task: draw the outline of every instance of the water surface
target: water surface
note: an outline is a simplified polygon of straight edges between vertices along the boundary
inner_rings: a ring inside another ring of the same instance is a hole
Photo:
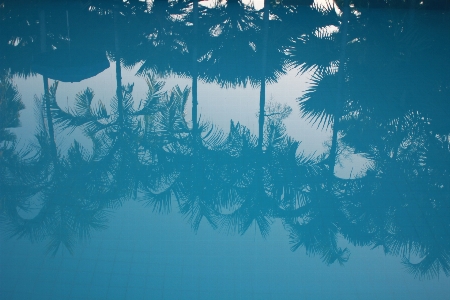
[[[194,1],[100,1],[63,3],[5,1],[0,8],[1,20],[0,84],[0,229],[0,293],[4,299],[396,299],[445,299],[450,291],[450,124],[448,116],[450,93],[450,7],[438,1],[363,1],[255,3],[228,0],[217,4]]]

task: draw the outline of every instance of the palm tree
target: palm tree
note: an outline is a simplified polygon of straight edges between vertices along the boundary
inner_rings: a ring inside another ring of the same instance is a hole
[[[319,28],[312,34],[300,36],[289,50],[294,66],[299,67],[300,71],[313,70],[312,85],[299,100],[300,107],[304,117],[308,118],[319,127],[326,128],[332,126],[332,136],[328,166],[332,173],[339,152],[338,135],[345,135],[348,120],[362,118],[380,118],[377,122],[386,124],[407,116],[410,111],[426,112],[428,117],[435,119],[430,111],[434,106],[424,105],[424,98],[432,97],[442,106],[440,99],[446,93],[440,78],[435,80],[429,80],[434,76],[426,71],[440,68],[425,67],[424,62],[421,58],[426,52],[431,40],[425,37],[429,34],[417,30],[410,24],[413,16],[405,16],[399,11],[394,11],[390,14],[381,14],[376,11],[363,11],[359,17],[351,14],[348,5],[343,3],[342,25],[338,31],[332,32]],[[439,123],[434,131],[442,132],[443,125]],[[416,14],[414,18],[418,21],[423,17]],[[366,130],[368,128],[360,126],[358,130]],[[438,41],[440,33],[434,33]],[[433,61],[429,61],[428,65],[434,65]],[[366,133],[364,138],[371,138]]]
[[[15,211],[18,207],[25,208],[26,199],[36,192],[39,188],[33,175],[36,171],[30,159],[31,149],[18,149],[16,137],[9,129],[20,126],[20,111],[25,108],[17,88],[11,81],[11,75],[7,73],[2,73],[0,79],[0,191],[0,211],[5,212],[10,212]]]
[[[22,203],[26,204],[33,200],[40,204],[36,215],[32,217],[23,217],[24,206],[18,206],[13,210],[9,209],[6,215],[5,227],[10,237],[27,238],[33,241],[38,241],[48,240],[47,251],[55,256],[62,245],[72,254],[75,243],[79,240],[87,240],[93,230],[106,229],[108,201],[102,195],[102,189],[98,182],[98,178],[92,177],[94,173],[85,158],[81,147],[76,142],[69,151],[67,159],[58,160],[59,166],[49,179],[38,172],[34,187],[20,183],[23,189],[35,191],[27,196]],[[36,162],[37,166],[45,172],[45,166]]]
[[[268,235],[272,221],[277,218],[285,220],[292,220],[305,214],[309,210],[304,208],[305,190],[308,185],[308,177],[318,171],[318,167],[311,158],[302,156],[297,153],[299,143],[286,136],[285,128],[281,121],[290,114],[290,108],[279,105],[270,104],[266,110],[263,146],[258,142],[259,138],[251,134],[249,130],[239,124],[231,123],[230,134],[218,145],[223,153],[219,160],[225,163],[217,163],[216,174],[223,174],[219,181],[220,197],[211,197],[210,203],[214,204],[214,219],[219,229],[229,232],[237,232],[243,235],[255,221],[263,237]]]
[[[20,126],[19,115],[20,117],[19,111],[25,108],[20,95],[18,92],[17,87],[12,84],[11,79],[11,75],[7,73],[2,73],[0,79],[0,110],[1,114],[0,127],[0,141],[4,142],[6,141],[10,141],[14,139],[14,134],[8,131],[7,128],[11,128]]]
[[[410,113],[408,117],[383,128],[384,134],[380,130],[367,151],[374,165],[364,178],[358,179],[360,186],[349,200],[348,211],[357,229],[345,235],[356,244],[371,244],[375,246],[382,246],[387,254],[400,256],[408,271],[417,277],[425,277],[432,278],[438,276],[442,272],[448,277],[448,260],[449,246],[447,242],[449,234],[447,210],[443,209],[448,203],[448,172],[441,167],[443,161],[448,161],[449,157],[448,142],[446,138],[436,136],[430,131],[431,123],[419,114]],[[411,256],[419,260],[416,264],[411,262]],[[435,155],[439,155],[439,162],[435,160]],[[362,242],[360,237],[365,237]]]
[[[49,104],[54,103],[57,84],[53,84],[41,99],[36,98],[37,112],[39,124],[37,135],[38,147],[18,151],[14,154],[15,146],[6,148],[4,159],[2,163],[2,185],[5,184],[3,191],[7,193],[2,199],[5,209],[4,219],[5,227],[10,237],[26,237],[33,241],[40,241],[46,239],[50,239],[47,250],[55,255],[62,244],[72,253],[75,239],[87,239],[92,230],[105,228],[106,216],[105,210],[106,205],[105,198],[101,196],[103,189],[100,184],[100,180],[88,164],[88,160],[81,146],[75,141],[66,158],[62,157],[55,145],[54,132],[50,133],[49,128],[53,128],[53,120],[51,115],[47,115]],[[30,202],[39,203],[37,215],[29,210]],[[31,217],[23,215],[31,212]]]
[[[336,162],[338,149],[337,142],[340,118],[344,115],[345,100],[346,96],[344,92],[346,66],[345,61],[349,12],[344,9],[342,25],[338,34],[329,31],[327,27],[336,24],[338,20],[332,11],[333,6],[329,4],[326,8],[320,11],[318,7],[303,8],[298,12],[302,12],[313,21],[301,23],[300,30],[291,39],[291,45],[287,47],[291,66],[298,68],[300,73],[313,71],[312,85],[303,96],[298,99],[302,114],[318,127],[327,128],[333,123],[330,152],[326,163],[330,173],[334,175],[334,167]]]

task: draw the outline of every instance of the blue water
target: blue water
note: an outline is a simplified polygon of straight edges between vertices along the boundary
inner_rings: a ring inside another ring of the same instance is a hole
[[[0,230],[0,299],[446,299],[450,293],[450,58],[450,15],[447,3],[436,1],[338,1],[334,3],[299,1],[276,4],[230,1],[219,4],[176,1],[122,2],[18,3],[6,0],[0,8]]]

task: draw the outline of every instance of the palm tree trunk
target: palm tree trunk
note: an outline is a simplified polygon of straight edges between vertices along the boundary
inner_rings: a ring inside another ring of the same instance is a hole
[[[116,55],[116,86],[117,84],[116,91],[116,95],[118,103],[117,105],[118,111],[118,123],[122,125],[123,123],[124,116],[123,107],[123,100],[122,85],[121,78],[122,80],[121,73],[120,59],[121,58]]]
[[[333,127],[332,142],[330,150],[330,154],[328,160],[329,173],[331,177],[334,176],[334,168],[336,164],[338,147],[338,133],[340,129],[339,124],[343,114],[342,110],[342,106],[345,100],[344,91],[345,80],[346,66],[346,51],[347,41],[348,23],[350,11],[349,8],[349,1],[345,0],[343,8],[343,15],[342,36],[340,50],[340,57],[339,61],[337,97],[336,97],[334,118]]]
[[[47,122],[51,155],[56,168],[57,158],[57,151],[52,117],[51,112],[51,104],[50,99],[48,78],[49,77],[43,76],[44,94],[44,103],[45,114]],[[41,53],[46,52],[46,27],[45,12],[42,8],[39,13],[40,23],[40,47]]]
[[[118,113],[118,123],[122,125],[123,123],[123,118],[124,118],[123,114],[122,84],[121,80],[122,78],[121,74],[120,55],[120,40],[118,32],[118,17],[119,13],[117,9],[117,6],[115,4],[114,9],[114,29],[115,35],[116,69],[116,95],[118,103],[117,105]]]
[[[54,130],[52,117],[51,112],[51,105],[49,89],[48,78],[44,76],[43,75],[44,89],[44,104],[46,112],[45,115],[46,115],[48,132],[49,136],[50,149],[55,168],[56,168],[57,164],[57,151],[55,139],[55,135]]]
[[[40,9],[39,16],[40,38],[40,45],[41,51],[42,53],[46,52],[46,28],[45,11],[42,9],[41,11]]]
[[[258,132],[258,145],[256,159],[256,171],[255,175],[256,187],[256,199],[257,203],[253,203],[252,210],[258,207],[263,207],[267,204],[266,201],[264,183],[264,148],[263,150],[264,137],[265,103],[266,84],[265,80],[267,56],[268,37],[269,19],[269,0],[265,0],[263,12],[263,28],[261,61],[260,102],[260,107],[258,125],[259,125]],[[256,222],[255,227],[258,222],[255,219]]]
[[[193,38],[192,63],[192,113],[193,131],[195,137],[198,130],[198,109],[197,86],[198,82],[197,59],[197,54],[198,32],[198,0],[193,0],[193,11],[194,19],[193,30],[194,30],[193,34]]]
[[[265,0],[264,4],[263,17],[263,34],[262,53],[261,70],[260,103],[259,121],[258,140],[258,148],[262,154],[263,148],[264,130],[265,108],[265,92],[266,85],[265,87],[266,82],[265,81],[267,57],[268,36],[269,20],[269,0]]]

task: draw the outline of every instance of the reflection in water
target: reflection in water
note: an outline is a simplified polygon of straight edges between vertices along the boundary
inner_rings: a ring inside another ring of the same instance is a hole
[[[288,233],[292,251],[303,247],[308,254],[319,255],[325,264],[343,264],[350,259],[350,250],[339,245],[343,238],[355,246],[382,247],[386,254],[399,256],[407,271],[420,278],[450,275],[450,173],[449,123],[443,114],[448,105],[450,79],[448,69],[449,26],[438,26],[430,11],[412,10],[372,11],[357,3],[347,6],[338,1],[339,9],[330,3],[320,9],[316,6],[294,6],[266,3],[265,8],[259,11],[238,1],[228,1],[209,8],[194,1],[131,2],[110,4],[94,1],[88,6],[70,7],[74,22],[69,29],[72,39],[85,39],[90,48],[108,55],[116,64],[116,95],[106,103],[95,99],[95,88],[85,87],[64,109],[58,95],[58,81],[51,85],[44,79],[44,95],[36,98],[36,125],[35,144],[18,149],[17,138],[8,128],[19,126],[19,111],[24,108],[12,76],[32,76],[28,54],[41,52],[39,41],[43,8],[37,4],[31,14],[6,1],[0,10],[11,18],[2,18],[2,57],[0,139],[0,170],[2,226],[10,236],[48,242],[48,251],[55,255],[62,245],[71,252],[75,243],[89,238],[92,231],[106,228],[111,211],[119,209],[125,201],[137,200],[159,213],[170,212],[175,204],[196,232],[202,221],[222,232],[244,234],[254,223],[265,238],[274,222],[280,220]],[[259,130],[256,136],[247,128],[231,120],[228,134],[199,118],[197,110],[198,80],[228,87],[250,84],[260,89]],[[288,135],[283,121],[293,112],[291,107],[266,100],[265,84],[274,84],[290,68],[312,74],[310,88],[297,99],[301,114],[319,128],[331,128],[332,134],[327,153],[320,156],[304,156],[299,149],[299,143]],[[58,7],[46,7],[45,43],[55,49],[63,49],[67,27],[59,18]],[[368,171],[348,179],[336,178],[334,170],[346,153],[363,155],[370,163]],[[147,97],[137,100],[133,95],[133,84],[122,85],[122,69],[140,63],[137,80],[147,82]],[[64,154],[54,137],[68,131],[79,130],[92,142],[92,149],[86,149],[76,140]],[[164,89],[164,80],[169,74],[192,78],[192,87]],[[192,92],[192,124],[185,117],[185,112]],[[446,12],[437,14],[440,22],[449,22]],[[84,35],[86,26],[99,30],[91,35]],[[26,30],[14,27],[15,22],[29,24]],[[36,213],[29,213],[33,203]]]

